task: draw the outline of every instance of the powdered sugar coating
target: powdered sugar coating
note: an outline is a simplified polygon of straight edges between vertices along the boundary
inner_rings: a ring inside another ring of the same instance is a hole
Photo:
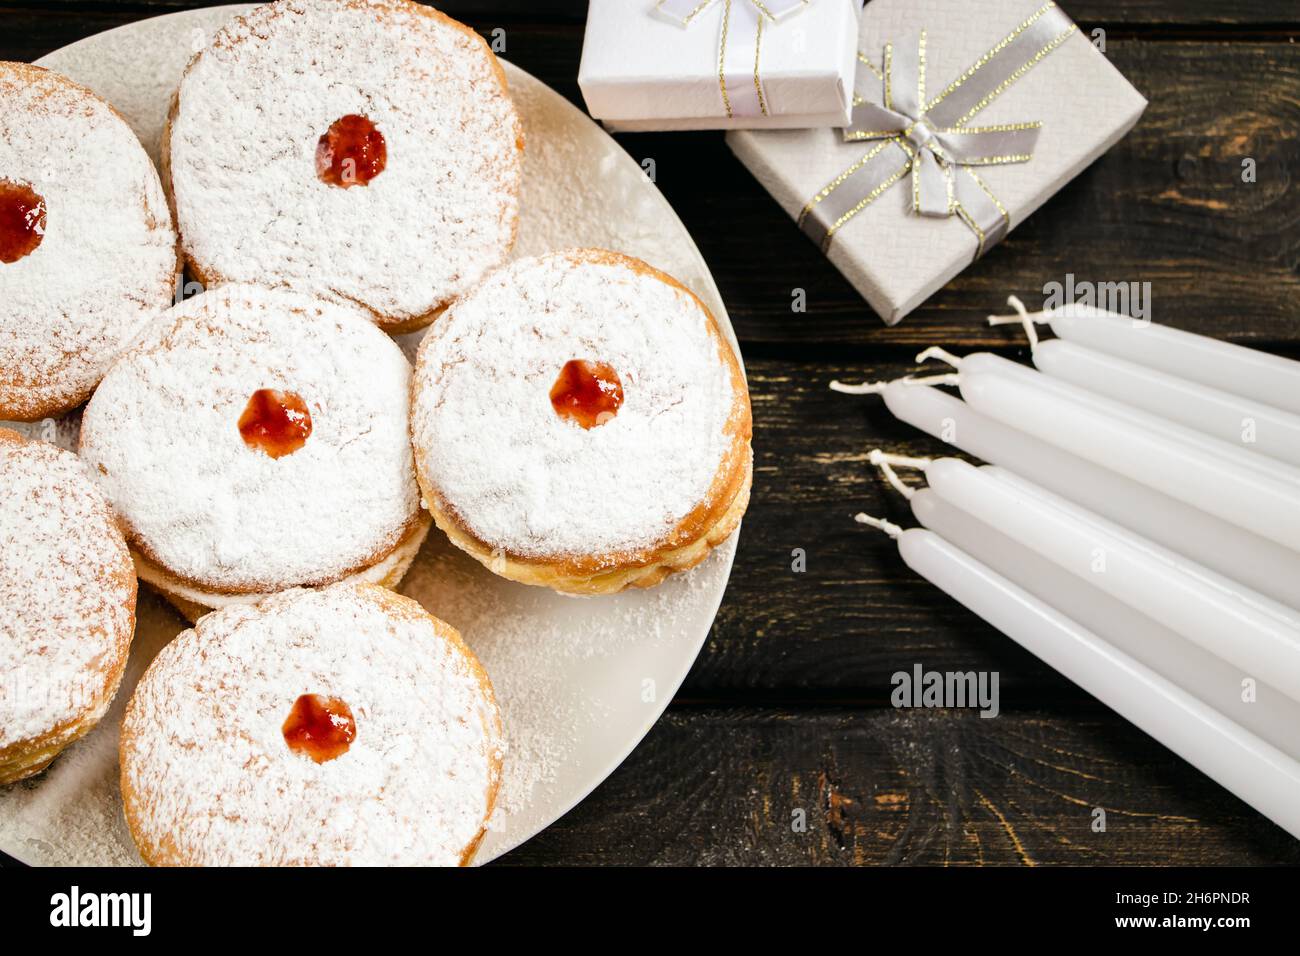
[[[578,251],[518,260],[488,277],[482,285],[448,309],[422,342],[416,373],[412,431],[425,481],[476,537],[491,548],[526,557],[616,554],[655,546],[708,497],[734,439],[728,432],[735,397],[732,378],[707,312],[691,294],[633,260],[592,251]],[[621,381],[625,399],[613,420],[588,430],[556,413],[548,396],[561,369],[572,358],[611,364]]]
[[[365,306],[384,325],[417,325],[505,259],[516,233],[521,172],[521,126],[492,54],[474,32],[408,0],[280,0],[232,20],[194,60],[181,83],[169,138],[170,176],[185,253],[197,271],[210,282],[239,281],[284,286]],[[367,185],[341,188],[319,181],[314,166],[318,140],[336,120],[351,113],[370,118],[387,141],[387,168]]]
[[[151,317],[171,303],[177,267],[176,237],[157,173],[131,129],[102,99],[59,75],[24,64],[0,63],[0,177],[33,188],[46,202],[44,236],[34,252],[12,263],[0,263],[0,418],[34,419],[64,411],[84,401],[111,363]]]
[[[98,718],[122,674],[134,620],[135,582],[129,554],[105,500],[75,456],[43,442],[25,441],[12,431],[0,430],[0,676],[0,750],[43,736],[88,715]]]
[[[111,369],[84,413],[80,452],[121,518],[132,546],[185,582],[213,592],[272,591],[294,586],[330,583],[381,559],[418,522],[419,504],[408,434],[410,367],[396,344],[355,310],[295,294],[228,285],[182,303],[158,321],[145,338]],[[300,449],[277,459],[246,445],[237,424],[253,391],[266,388],[295,392],[305,400],[312,419],[311,435]]]
[[[254,607],[231,607],[209,615],[162,650],[136,688],[122,727],[122,784],[133,835],[148,860],[199,865],[456,865],[480,835],[498,782],[500,741],[497,713],[485,675],[452,630],[409,601],[374,587],[343,584],[317,591],[296,590],[277,595]],[[305,692],[340,698],[351,709],[357,732],[346,754],[320,764],[287,748],[281,728],[296,699]]]

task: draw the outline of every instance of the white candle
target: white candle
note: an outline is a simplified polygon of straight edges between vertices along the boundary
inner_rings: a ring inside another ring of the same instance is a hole
[[[991,353],[973,353],[958,360],[961,370],[972,375],[986,373],[1009,376],[1037,390],[1047,390],[1062,398],[1101,414],[1113,421],[1126,423],[1141,429],[1145,434],[1180,443],[1217,458],[1234,462],[1260,474],[1270,475],[1300,487],[1300,468],[1265,455],[1235,442],[1227,442],[1197,430],[1054,377],[1048,376],[1032,368]]]
[[[1242,671],[1051,562],[1041,560],[1036,554],[939,497],[932,489],[920,489],[911,498],[912,511],[920,523],[1110,644],[1291,756],[1300,760],[1300,704],[1266,683],[1257,681],[1253,700],[1243,701]]]
[[[1242,676],[1270,682],[1289,696],[1300,701],[1300,613],[1253,594],[1236,582],[1211,572],[1006,472],[998,474],[950,457],[931,462],[924,472],[930,486],[939,497],[995,529],[1031,551],[1243,670]]]
[[[892,415],[987,462],[1001,465],[1109,519],[1294,608],[1300,608],[1300,553],[1247,531],[1132,480],[1066,452],[977,412],[959,399],[932,387],[896,381],[884,388],[882,395]]]
[[[1088,460],[1294,550],[1300,550],[1300,481],[1294,468],[1197,434],[1194,441],[1177,433],[1188,430],[1104,399],[1067,397],[1067,392],[1087,393],[991,355],[975,355],[961,360],[960,387],[963,397],[978,410]],[[1004,374],[1002,364],[1018,371]]]
[[[1161,372],[1061,339],[1040,342],[1033,350],[1033,362],[1045,374],[1200,431],[1205,434],[1294,465],[1300,465],[1300,416],[1227,392]]]
[[[1189,762],[1294,835],[1300,838],[1300,764],[1166,679],[931,532],[920,529],[893,529],[902,558],[911,568]]]
[[[1078,307],[1066,307],[1029,316],[1036,321],[1046,321],[1059,337],[1142,365],[1296,413],[1300,413],[1300,363],[1277,356],[1158,324],[1138,321],[1101,310]]]

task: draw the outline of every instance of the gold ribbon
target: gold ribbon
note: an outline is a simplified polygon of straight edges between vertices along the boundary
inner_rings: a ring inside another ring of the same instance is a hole
[[[725,116],[769,116],[768,103],[763,87],[760,65],[764,24],[773,24],[809,5],[814,0],[720,0],[722,6],[717,61],[719,89]],[[657,0],[655,9],[683,28],[691,27],[703,12],[718,0]]]

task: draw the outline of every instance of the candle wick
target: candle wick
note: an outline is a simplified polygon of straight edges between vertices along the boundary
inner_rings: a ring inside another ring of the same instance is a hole
[[[924,385],[939,384],[956,386],[960,384],[960,376],[956,373],[945,373],[928,376],[914,376],[910,375],[890,381],[883,380],[856,384],[833,380],[827,384],[830,389],[843,394],[858,395],[881,394],[889,386],[897,382],[907,385]]]
[[[845,383],[838,380],[833,380],[828,384],[831,390],[846,394],[858,395],[871,394],[880,394],[890,382],[885,381],[869,382],[855,384]]]
[[[915,493],[915,489],[905,484],[894,470],[894,466],[915,468],[923,471],[931,464],[931,459],[905,456],[886,453],[879,449],[873,449],[869,454],[868,459],[869,463],[878,468],[888,483],[906,499],[910,500]]]
[[[1031,351],[1037,348],[1039,341],[1035,323],[1041,323],[1046,324],[1047,318],[1040,313],[1037,318],[1029,313],[1021,300],[1016,295],[1010,295],[1006,301],[1015,309],[1017,314],[1013,316],[1001,316],[991,315],[987,316],[987,321],[990,326],[1010,324],[1020,324],[1024,330],[1030,346]]]
[[[884,532],[891,538],[898,538],[902,533],[903,529],[899,526],[883,518],[877,518],[863,513],[859,513],[854,516],[854,520],[859,523],[868,525]]]
[[[962,359],[943,348],[932,346],[924,350],[917,355],[915,359],[917,364],[921,364],[932,358],[942,361],[956,369],[959,369],[962,363]]]

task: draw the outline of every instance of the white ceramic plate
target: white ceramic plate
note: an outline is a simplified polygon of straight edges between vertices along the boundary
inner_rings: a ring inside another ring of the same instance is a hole
[[[487,861],[520,844],[567,812],[617,767],[656,721],[686,674],[709,631],[728,579],[736,544],[734,536],[699,567],[649,591],[577,600],[496,578],[450,545],[435,529],[401,590],[461,630],[488,669],[497,691],[509,744],[499,809],[477,859]],[[734,343],[734,336],[712,277],[685,228],[639,166],[592,121],[535,78],[506,64],[508,78],[525,122],[527,143],[519,255],[584,244],[629,252],[678,277],[702,297]],[[121,708],[151,656],[185,626],[165,603],[142,589],[137,637],[127,675],[112,710],[98,729],[68,750],[43,775],[0,792],[0,849],[21,860],[40,865],[125,865],[141,863],[123,823],[117,781],[117,737]],[[168,101],[190,56],[224,20],[245,7],[232,6],[184,12],[145,20],[82,40],[37,61],[98,91],[127,118],[155,160]]]

